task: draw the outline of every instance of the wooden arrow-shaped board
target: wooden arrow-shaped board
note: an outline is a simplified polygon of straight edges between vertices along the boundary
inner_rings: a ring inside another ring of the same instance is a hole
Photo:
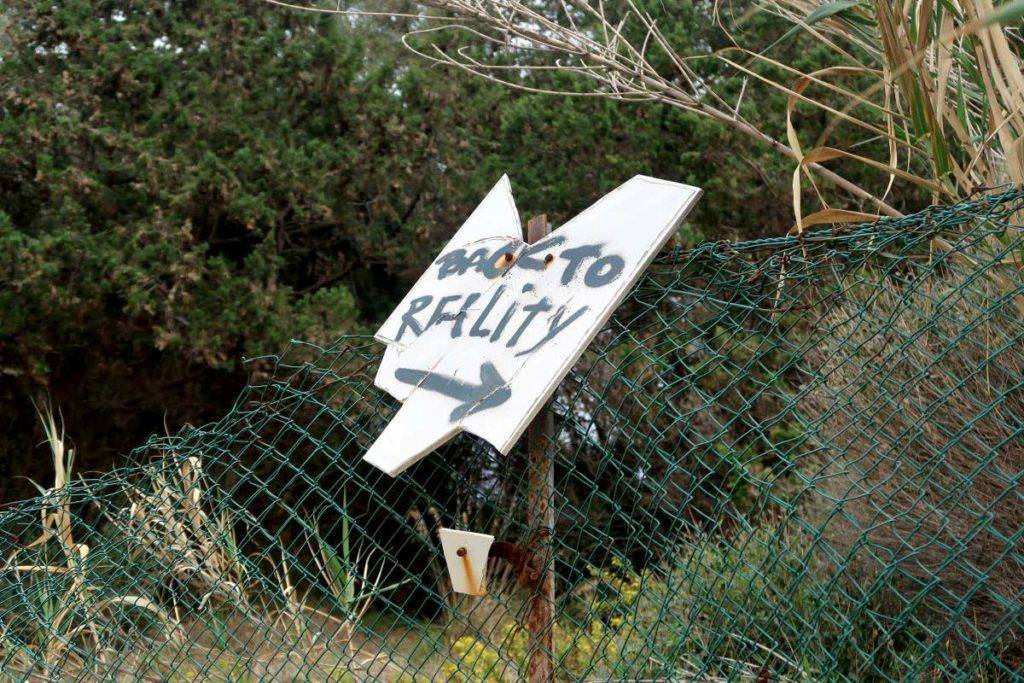
[[[393,477],[463,430],[485,439],[502,453],[508,453],[530,422],[694,204],[700,193],[697,188],[637,175],[541,241],[526,245],[507,177],[498,182],[375,335],[387,346],[374,382],[404,404],[363,458]]]

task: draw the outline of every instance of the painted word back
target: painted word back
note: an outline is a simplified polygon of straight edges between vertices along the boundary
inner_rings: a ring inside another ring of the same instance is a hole
[[[471,432],[507,455],[530,422],[700,196],[697,188],[637,175],[539,242],[527,245],[522,238],[522,228],[507,176],[498,182],[375,335],[387,347],[374,382],[404,404],[363,458],[394,477],[461,431]]]

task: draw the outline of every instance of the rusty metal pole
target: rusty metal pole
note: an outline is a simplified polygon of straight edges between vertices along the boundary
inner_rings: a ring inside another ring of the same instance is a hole
[[[554,525],[554,463],[547,447],[554,434],[554,421],[550,407],[545,405],[529,426],[527,436],[528,459],[527,526],[535,535],[532,552],[536,553],[533,566],[542,568],[537,586],[530,596],[526,614],[526,628],[529,635],[529,659],[526,679],[531,683],[551,682],[554,676],[554,625],[555,581],[552,550]],[[526,234],[526,243],[533,244],[550,234],[551,230],[545,214],[529,219]]]

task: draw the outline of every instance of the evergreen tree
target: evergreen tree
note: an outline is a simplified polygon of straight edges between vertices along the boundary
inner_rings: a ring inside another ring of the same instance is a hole
[[[371,331],[500,175],[509,172],[523,212],[548,212],[556,221],[568,217],[637,172],[688,182],[707,190],[688,233],[718,238],[788,227],[785,165],[765,150],[733,156],[727,150],[743,147],[718,125],[666,107],[521,94],[439,68],[402,51],[393,26],[284,10],[256,0],[26,0],[0,16],[0,404],[3,415],[0,455],[4,498],[32,492],[17,476],[45,472],[30,398],[48,394],[61,408],[77,444],[80,471],[104,467],[155,431],[216,418],[231,402],[243,380],[240,358],[276,352],[291,337],[326,343],[347,332]],[[679,18],[679,32],[705,30],[687,14]]]

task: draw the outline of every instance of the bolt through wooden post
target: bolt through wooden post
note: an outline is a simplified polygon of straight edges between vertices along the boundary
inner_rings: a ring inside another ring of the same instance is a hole
[[[529,598],[526,617],[526,629],[529,635],[529,659],[526,679],[531,683],[549,682],[553,680],[553,651],[555,588],[552,550],[554,525],[554,463],[546,448],[554,433],[554,421],[550,408],[546,404],[530,424],[527,437],[528,459],[527,527],[536,535],[532,552],[537,554],[533,559],[541,570],[537,587]],[[527,227],[526,242],[532,245],[549,235],[551,230],[545,214],[529,219]],[[545,264],[552,260],[546,258]]]

